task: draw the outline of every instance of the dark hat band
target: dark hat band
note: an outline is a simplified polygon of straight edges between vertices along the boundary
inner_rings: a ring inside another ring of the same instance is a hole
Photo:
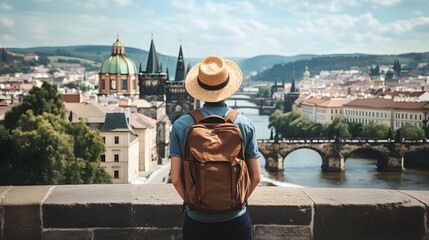
[[[199,85],[199,86],[206,90],[213,91],[219,90],[223,88],[227,85],[228,85],[229,81],[229,76],[228,74],[228,78],[222,83],[218,85],[208,85],[204,83],[198,78],[197,77],[197,81]]]

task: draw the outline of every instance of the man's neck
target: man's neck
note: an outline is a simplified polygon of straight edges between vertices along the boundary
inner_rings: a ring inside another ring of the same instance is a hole
[[[226,101],[223,101],[219,102],[205,102],[203,106],[204,107],[225,107],[227,106],[225,102]]]

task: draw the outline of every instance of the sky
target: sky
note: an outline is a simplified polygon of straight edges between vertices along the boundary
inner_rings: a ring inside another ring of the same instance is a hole
[[[126,47],[132,47],[148,50],[152,36],[158,53],[177,56],[181,43],[185,57],[202,57],[213,54],[228,57],[250,57],[269,54],[288,56],[300,54],[334,54],[347,53],[394,54],[429,51],[429,0],[257,0],[251,1],[199,0],[18,0],[0,0],[0,44],[7,48],[20,47],[88,45],[112,45],[116,40],[117,34]]]

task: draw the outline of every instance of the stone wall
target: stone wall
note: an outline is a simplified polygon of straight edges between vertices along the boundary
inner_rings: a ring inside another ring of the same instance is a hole
[[[61,239],[65,240],[154,239],[181,239],[181,229],[183,216],[181,212],[182,204],[171,183],[162,185],[96,185],[24,186],[20,187],[0,186],[0,240],[41,239],[48,240]],[[429,239],[428,227],[429,191],[403,191],[366,189],[286,188],[259,186],[249,200],[249,210],[253,220],[255,240],[282,239],[304,240],[309,239],[399,239]]]

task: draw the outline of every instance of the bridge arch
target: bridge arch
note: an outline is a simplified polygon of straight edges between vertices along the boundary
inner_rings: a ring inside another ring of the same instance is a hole
[[[319,161],[318,163],[318,167],[321,168],[323,164],[323,163],[326,159],[326,158],[322,152],[321,153],[319,149],[309,146],[300,146],[289,150],[282,155],[283,159],[283,163],[284,169],[288,169],[288,165],[295,165],[286,163],[287,157],[295,153],[298,154],[299,152],[299,150],[310,150],[310,151],[315,153],[316,155],[320,157],[320,159],[314,159],[310,156],[306,156],[304,157],[308,159],[296,159],[292,162],[296,163],[305,162],[303,163],[313,162],[313,160]]]
[[[361,147],[357,147],[352,150],[349,152],[344,153],[343,157],[344,157],[345,170],[346,168],[347,170],[347,160],[354,156],[357,157],[375,159],[376,161],[376,167],[379,168],[387,165],[387,153],[376,148],[371,146],[363,146]]]

